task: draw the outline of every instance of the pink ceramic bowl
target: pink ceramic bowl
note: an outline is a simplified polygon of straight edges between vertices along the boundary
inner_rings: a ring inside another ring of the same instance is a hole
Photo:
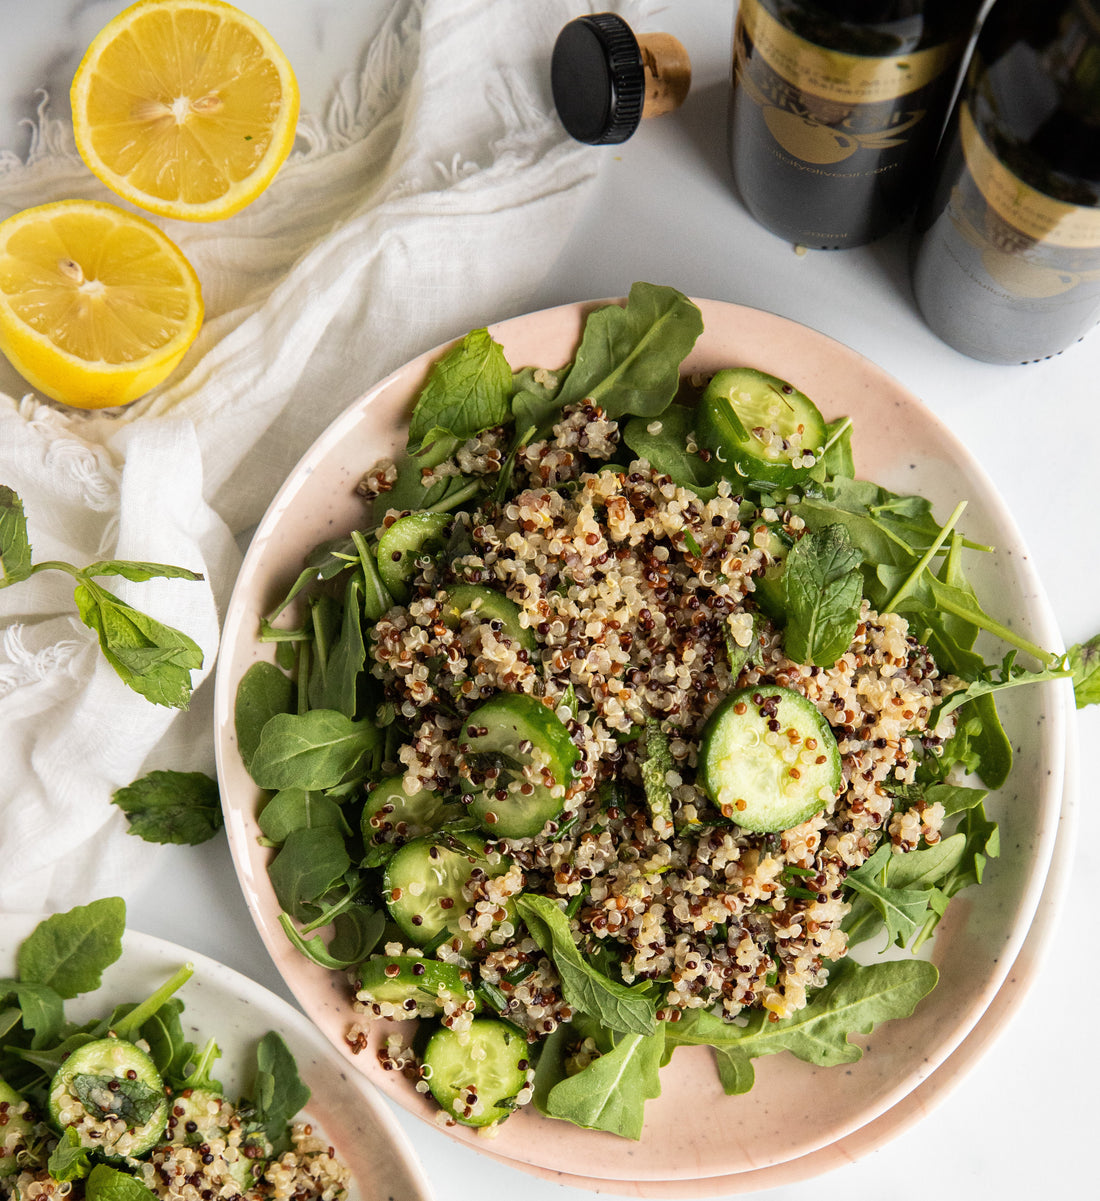
[[[938,986],[909,1019],[887,1023],[859,1041],[866,1051],[858,1063],[819,1069],[784,1054],[756,1061],[756,1086],[745,1096],[724,1096],[706,1048],[680,1048],[662,1075],[662,1096],[648,1103],[643,1138],[637,1143],[543,1118],[531,1108],[510,1117],[490,1144],[467,1129],[450,1127],[451,1136],[539,1174],[568,1173],[572,1180],[606,1182],[611,1191],[721,1180],[728,1192],[734,1177],[789,1164],[781,1179],[796,1179],[829,1165],[814,1153],[846,1139],[888,1113],[920,1087],[924,1106],[935,1099],[935,1069],[946,1061],[990,1008],[1024,943],[1043,892],[1061,811],[1069,710],[1063,688],[1045,685],[1009,690],[999,707],[1017,758],[1010,782],[987,806],[1001,824],[1001,852],[981,888],[959,894],[929,949],[942,975]],[[354,487],[367,467],[403,448],[408,412],[438,350],[421,356],[366,392],[318,439],[285,482],[255,534],[228,609],[216,683],[216,727],[219,776],[231,849],[247,903],[279,971],[303,1008],[347,1059],[399,1105],[433,1123],[437,1111],[402,1078],[380,1070],[373,1046],[354,1056],[343,1043],[352,1008],[348,981],[306,962],[291,946],[277,922],[279,910],[265,871],[270,852],[259,844],[256,814],[261,797],[239,761],[234,738],[233,705],[239,679],[255,661],[273,657],[273,647],[256,642],[259,620],[283,596],[315,544],[350,531],[364,516]],[[685,373],[747,364],[789,380],[814,399],[827,417],[851,416],[857,473],[900,492],[917,492],[931,499],[942,521],[961,498],[969,501],[962,525],[968,537],[997,549],[972,560],[971,577],[981,596],[995,599],[998,616],[1039,644],[1055,648],[1060,638],[1032,564],[1009,514],[973,455],[909,391],[849,348],[790,320],[723,302],[699,301],[706,327],[684,366]],[[592,303],[569,305],[505,321],[491,328],[513,366],[558,367],[571,360]],[[919,1105],[895,1122],[894,1134],[920,1114]],[[994,1031],[1007,1016],[1003,1006],[990,1010]]]

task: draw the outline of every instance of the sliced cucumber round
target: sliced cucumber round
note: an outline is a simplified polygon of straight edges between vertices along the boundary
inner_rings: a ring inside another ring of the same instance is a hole
[[[16,1152],[26,1143],[34,1127],[34,1121],[28,1115],[28,1106],[23,1097],[2,1079],[0,1079],[0,1179],[12,1175],[20,1171]]]
[[[411,594],[410,582],[417,570],[417,559],[426,556],[434,558],[442,552],[446,542],[446,534],[453,519],[451,513],[415,512],[399,518],[380,533],[376,556],[379,574],[392,597],[400,603],[407,601]]]
[[[816,706],[799,692],[778,686],[756,685],[731,694],[717,708],[706,723],[701,736],[698,782],[726,817],[749,832],[776,832],[797,826],[821,810],[837,795],[842,783],[841,759],[832,730]]]
[[[428,790],[421,790],[411,795],[404,793],[403,776],[395,775],[381,781],[373,787],[366,797],[361,817],[361,831],[364,843],[368,847],[404,841],[434,832],[449,822],[465,817],[465,806],[460,800],[449,800],[438,793]]]
[[[473,944],[470,933],[461,929],[459,921],[470,905],[464,890],[476,870],[490,877],[504,874],[512,864],[505,856],[488,856],[486,843],[475,832],[463,831],[444,835],[420,837],[403,845],[389,860],[384,873],[384,897],[392,919],[416,946],[425,946],[441,937],[458,939],[465,948]]]
[[[562,720],[538,698],[522,693],[501,693],[478,708],[468,718],[458,746],[466,769],[460,773],[460,788],[470,797],[469,810],[486,832],[501,838],[533,837],[561,813],[579,752]]]
[[[502,593],[483,585],[466,583],[456,585],[447,592],[443,604],[443,622],[451,628],[457,628],[464,614],[470,613],[476,622],[499,623],[500,631],[530,653],[536,651],[536,642],[533,631],[521,624],[520,617],[522,612],[521,607]]]
[[[139,1156],[152,1148],[162,1138],[167,1122],[169,1105],[164,1083],[150,1056],[134,1044],[122,1038],[108,1037],[88,1042],[72,1052],[57,1071],[50,1084],[48,1103],[50,1120],[59,1131],[71,1126],[84,1147],[99,1149],[111,1156]]]
[[[438,1029],[427,1042],[422,1058],[422,1073],[436,1102],[459,1123],[473,1127],[485,1127],[504,1120],[517,1106],[517,1097],[528,1084],[528,1044],[523,1034],[506,1023],[490,1018],[475,1018],[468,1032],[459,1034],[447,1028]]]
[[[751,368],[732,368],[716,372],[699,402],[695,431],[701,444],[711,450],[724,474],[733,481],[741,480],[765,488],[791,486],[806,476],[825,449],[826,424],[815,404],[803,393],[782,379]]]
[[[357,999],[368,1004],[393,1005],[395,1012],[386,1015],[399,1019],[421,1017],[439,1013],[449,1006],[473,1007],[474,995],[462,970],[453,964],[421,956],[408,955],[374,957],[361,967]]]

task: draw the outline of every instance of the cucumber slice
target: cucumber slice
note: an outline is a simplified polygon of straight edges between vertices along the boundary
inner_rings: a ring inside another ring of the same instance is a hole
[[[815,705],[797,691],[777,686],[758,685],[737,691],[725,699],[709,718],[702,732],[698,778],[701,786],[725,816],[749,832],[778,832],[800,824],[825,807],[837,794],[842,782],[841,759],[832,730]]]
[[[452,515],[447,513],[417,512],[399,518],[380,533],[376,557],[380,577],[393,598],[400,603],[407,601],[411,595],[410,581],[417,571],[417,560],[423,556],[436,557],[444,549],[448,529],[453,519]]]
[[[792,485],[807,476],[824,449],[827,428],[821,413],[806,395],[782,379],[751,368],[734,368],[716,372],[699,402],[696,426],[697,439],[712,452],[730,480],[742,480],[765,489]]]
[[[24,1098],[5,1081],[0,1078],[0,1179],[13,1175],[20,1170],[17,1158],[18,1151],[25,1146],[34,1128],[34,1121],[28,1115],[28,1105]]]
[[[468,949],[473,943],[470,933],[459,928],[459,920],[471,905],[463,891],[476,870],[490,877],[505,874],[512,862],[503,856],[488,857],[486,843],[475,832],[463,831],[414,839],[402,846],[391,858],[384,871],[384,897],[392,919],[416,946],[425,946],[441,937],[458,939]]]
[[[474,1018],[468,1033],[458,1034],[447,1028],[438,1029],[427,1042],[422,1059],[422,1072],[436,1101],[459,1123],[473,1127],[485,1127],[504,1120],[517,1106],[516,1098],[527,1086],[529,1069],[527,1040],[522,1033],[505,1023],[491,1018]]]
[[[474,1008],[475,998],[462,970],[452,964],[421,956],[376,956],[362,966],[357,999],[368,1004],[393,1006],[393,1010],[382,1015],[396,1019],[415,1018],[438,1014],[448,1007]]]
[[[67,1127],[74,1128],[82,1146],[99,1149],[112,1156],[138,1156],[148,1151],[162,1138],[167,1122],[169,1105],[163,1081],[151,1058],[137,1046],[125,1039],[106,1037],[83,1044],[69,1055],[51,1081],[48,1102],[50,1120],[59,1131]]]
[[[500,631],[530,653],[536,650],[537,646],[533,631],[520,623],[520,616],[522,611],[518,605],[505,595],[486,586],[468,583],[457,585],[446,593],[443,610],[443,622],[451,628],[457,628],[463,614],[472,612],[474,619],[479,622],[499,623]]]
[[[465,816],[465,805],[457,800],[449,800],[435,792],[423,790],[411,795],[405,793],[402,782],[403,776],[395,775],[382,780],[371,789],[366,798],[361,817],[361,831],[364,843],[368,847],[404,841],[437,831],[446,824]]]
[[[475,710],[465,722],[465,736],[459,745],[464,767],[460,766],[460,788],[471,798],[469,812],[487,832],[499,838],[532,838],[563,811],[566,787],[570,784],[579,752],[562,720],[538,698],[520,693],[501,693]]]

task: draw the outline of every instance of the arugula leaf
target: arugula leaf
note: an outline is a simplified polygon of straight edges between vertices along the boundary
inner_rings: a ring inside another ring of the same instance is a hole
[[[862,594],[862,579],[859,554],[852,546],[843,526],[833,524],[818,531],[809,531],[794,543],[787,555],[783,576],[783,585],[787,614],[784,638],[785,652],[795,661],[829,667],[848,650],[858,625]]]
[[[250,774],[259,787],[276,791],[292,788],[319,790],[336,786],[357,767],[364,756],[378,745],[381,737],[379,730],[369,721],[355,721],[336,711],[320,709],[298,714],[275,714],[264,725],[251,763]]]
[[[214,837],[224,825],[217,782],[204,773],[158,770],[148,774],[127,787],[117,790],[111,800],[128,816],[129,832],[148,842],[166,844],[198,845]]]
[[[549,898],[536,894],[522,894],[516,900],[516,907],[536,942],[552,960],[561,980],[563,995],[568,1004],[595,1019],[606,1029],[623,1033],[652,1034],[656,1027],[654,1001],[638,986],[629,987],[605,976],[590,965],[581,954],[573,939],[568,920],[557,904]]]
[[[483,431],[508,421],[512,388],[512,373],[501,346],[493,340],[486,328],[472,331],[434,363],[412,413],[408,438],[408,452],[413,455],[434,432],[444,432],[463,442]]]
[[[590,398],[612,419],[627,415],[656,416],[667,408],[680,386],[679,367],[702,331],[702,317],[697,307],[676,289],[644,283],[634,283],[625,306],[607,305],[589,314],[575,359],[557,398],[562,407]]]
[[[997,823],[987,818],[983,804],[979,803],[966,811],[959,825],[957,833],[965,838],[964,850],[957,862],[938,883],[937,887],[944,899],[944,904],[928,916],[913,945],[915,951],[931,936],[941,917],[947,901],[964,888],[981,883],[987,860],[999,856],[999,833]]]
[[[1068,668],[1054,667],[1035,672],[1016,667],[1014,662],[1016,651],[1007,653],[996,676],[988,671],[983,677],[952,693],[938,706],[929,721],[931,727],[941,719],[969,701],[1018,685],[1049,681],[1068,677],[1072,674]]]
[[[328,920],[328,914],[324,914],[299,931],[293,925],[286,913],[279,914],[279,922],[288,938],[298,951],[319,966],[335,971],[345,971],[364,961],[377,944],[384,931],[386,919],[382,913],[364,906],[354,905],[335,916],[333,920],[334,934],[327,947],[320,934],[306,939],[303,931],[313,928],[319,920]]]
[[[39,1048],[47,1046],[56,1039],[64,1023],[63,998],[49,985],[10,979],[0,980],[0,999],[13,996],[18,1004],[17,1018],[26,1030],[34,1032],[32,1047]]]
[[[141,1026],[141,1036],[149,1045],[149,1054],[166,1083],[182,1086],[190,1062],[195,1052],[195,1045],[185,1037],[181,1018],[184,1006],[180,999],[173,997],[164,1002]]]
[[[745,1026],[736,1026],[702,1010],[691,1010],[665,1032],[671,1045],[711,1045],[716,1049],[723,1086],[743,1093],[752,1087],[754,1075],[750,1060],[787,1050],[800,1059],[823,1067],[858,1061],[863,1049],[848,1040],[852,1033],[868,1033],[884,1021],[908,1016],[937,983],[938,971],[931,963],[917,959],[881,962],[865,967],[846,957],[832,967],[827,984],[812,996],[806,1007],[790,1017],[772,1023],[763,1009],[752,1012]]]
[[[1085,642],[1074,645],[1068,651],[1067,662],[1073,676],[1076,707],[1080,709],[1092,704],[1100,703],[1100,633]]]
[[[544,436],[555,424],[562,407],[558,398],[563,374],[527,367],[516,372],[513,378],[513,393],[511,401],[511,410],[517,432],[533,430],[533,436]]]
[[[97,899],[88,905],[53,915],[41,921],[20,945],[16,961],[19,981],[49,986],[63,999],[70,999],[80,994],[93,991],[100,986],[102,972],[121,956],[126,909],[125,902],[119,897]]]
[[[932,886],[958,863],[963,854],[965,839],[959,834],[933,848],[895,855],[890,844],[885,842],[859,869],[848,873],[845,883],[862,898],[885,924],[888,944],[905,947],[927,920],[933,899]],[[861,940],[852,938],[852,931],[861,917],[861,910],[854,905],[846,923],[850,943]],[[860,937],[869,936],[870,930]]]
[[[74,596],[81,621],[97,634],[102,652],[126,685],[156,704],[182,709],[188,708],[191,694],[191,671],[203,667],[202,649],[188,635],[164,624],[134,608],[88,578],[76,586]]]
[[[645,1101],[660,1095],[659,1069],[662,1063],[667,1023],[658,1023],[653,1033],[613,1035],[581,1019],[557,1029],[546,1042],[536,1073],[534,1100],[537,1108],[546,1116],[568,1121],[587,1129],[602,1130],[636,1140],[642,1134]],[[593,1037],[600,1051],[600,1055],[580,1071],[567,1075],[562,1059],[566,1042],[579,1036]]]
[[[31,569],[31,553],[26,520],[21,499],[9,486],[0,485],[0,583],[10,583],[26,577]]]
[[[257,1066],[252,1099],[257,1111],[257,1119],[264,1128],[268,1140],[278,1147],[286,1141],[286,1127],[294,1117],[309,1101],[311,1093],[299,1076],[294,1058],[281,1036],[276,1031],[269,1031],[260,1041],[257,1048]]]

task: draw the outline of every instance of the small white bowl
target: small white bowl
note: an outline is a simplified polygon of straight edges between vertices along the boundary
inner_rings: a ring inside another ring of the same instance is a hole
[[[407,1137],[379,1095],[359,1073],[348,1071],[344,1061],[307,1018],[264,987],[220,963],[167,941],[127,929],[121,957],[103,973],[102,987],[65,1003],[65,1015],[80,1022],[107,1015],[117,1003],[145,1000],[183,964],[192,963],[194,973],[175,995],[185,1004],[181,1020],[187,1036],[199,1046],[214,1037],[221,1052],[212,1074],[233,1098],[251,1086],[247,1065],[255,1064],[254,1045],[269,1029],[280,1033],[294,1057],[302,1080],[311,1089],[311,1098],[301,1114],[324,1134],[353,1175],[348,1201],[432,1201],[432,1193]],[[44,916],[0,914],[0,977],[15,975],[17,948]]]

